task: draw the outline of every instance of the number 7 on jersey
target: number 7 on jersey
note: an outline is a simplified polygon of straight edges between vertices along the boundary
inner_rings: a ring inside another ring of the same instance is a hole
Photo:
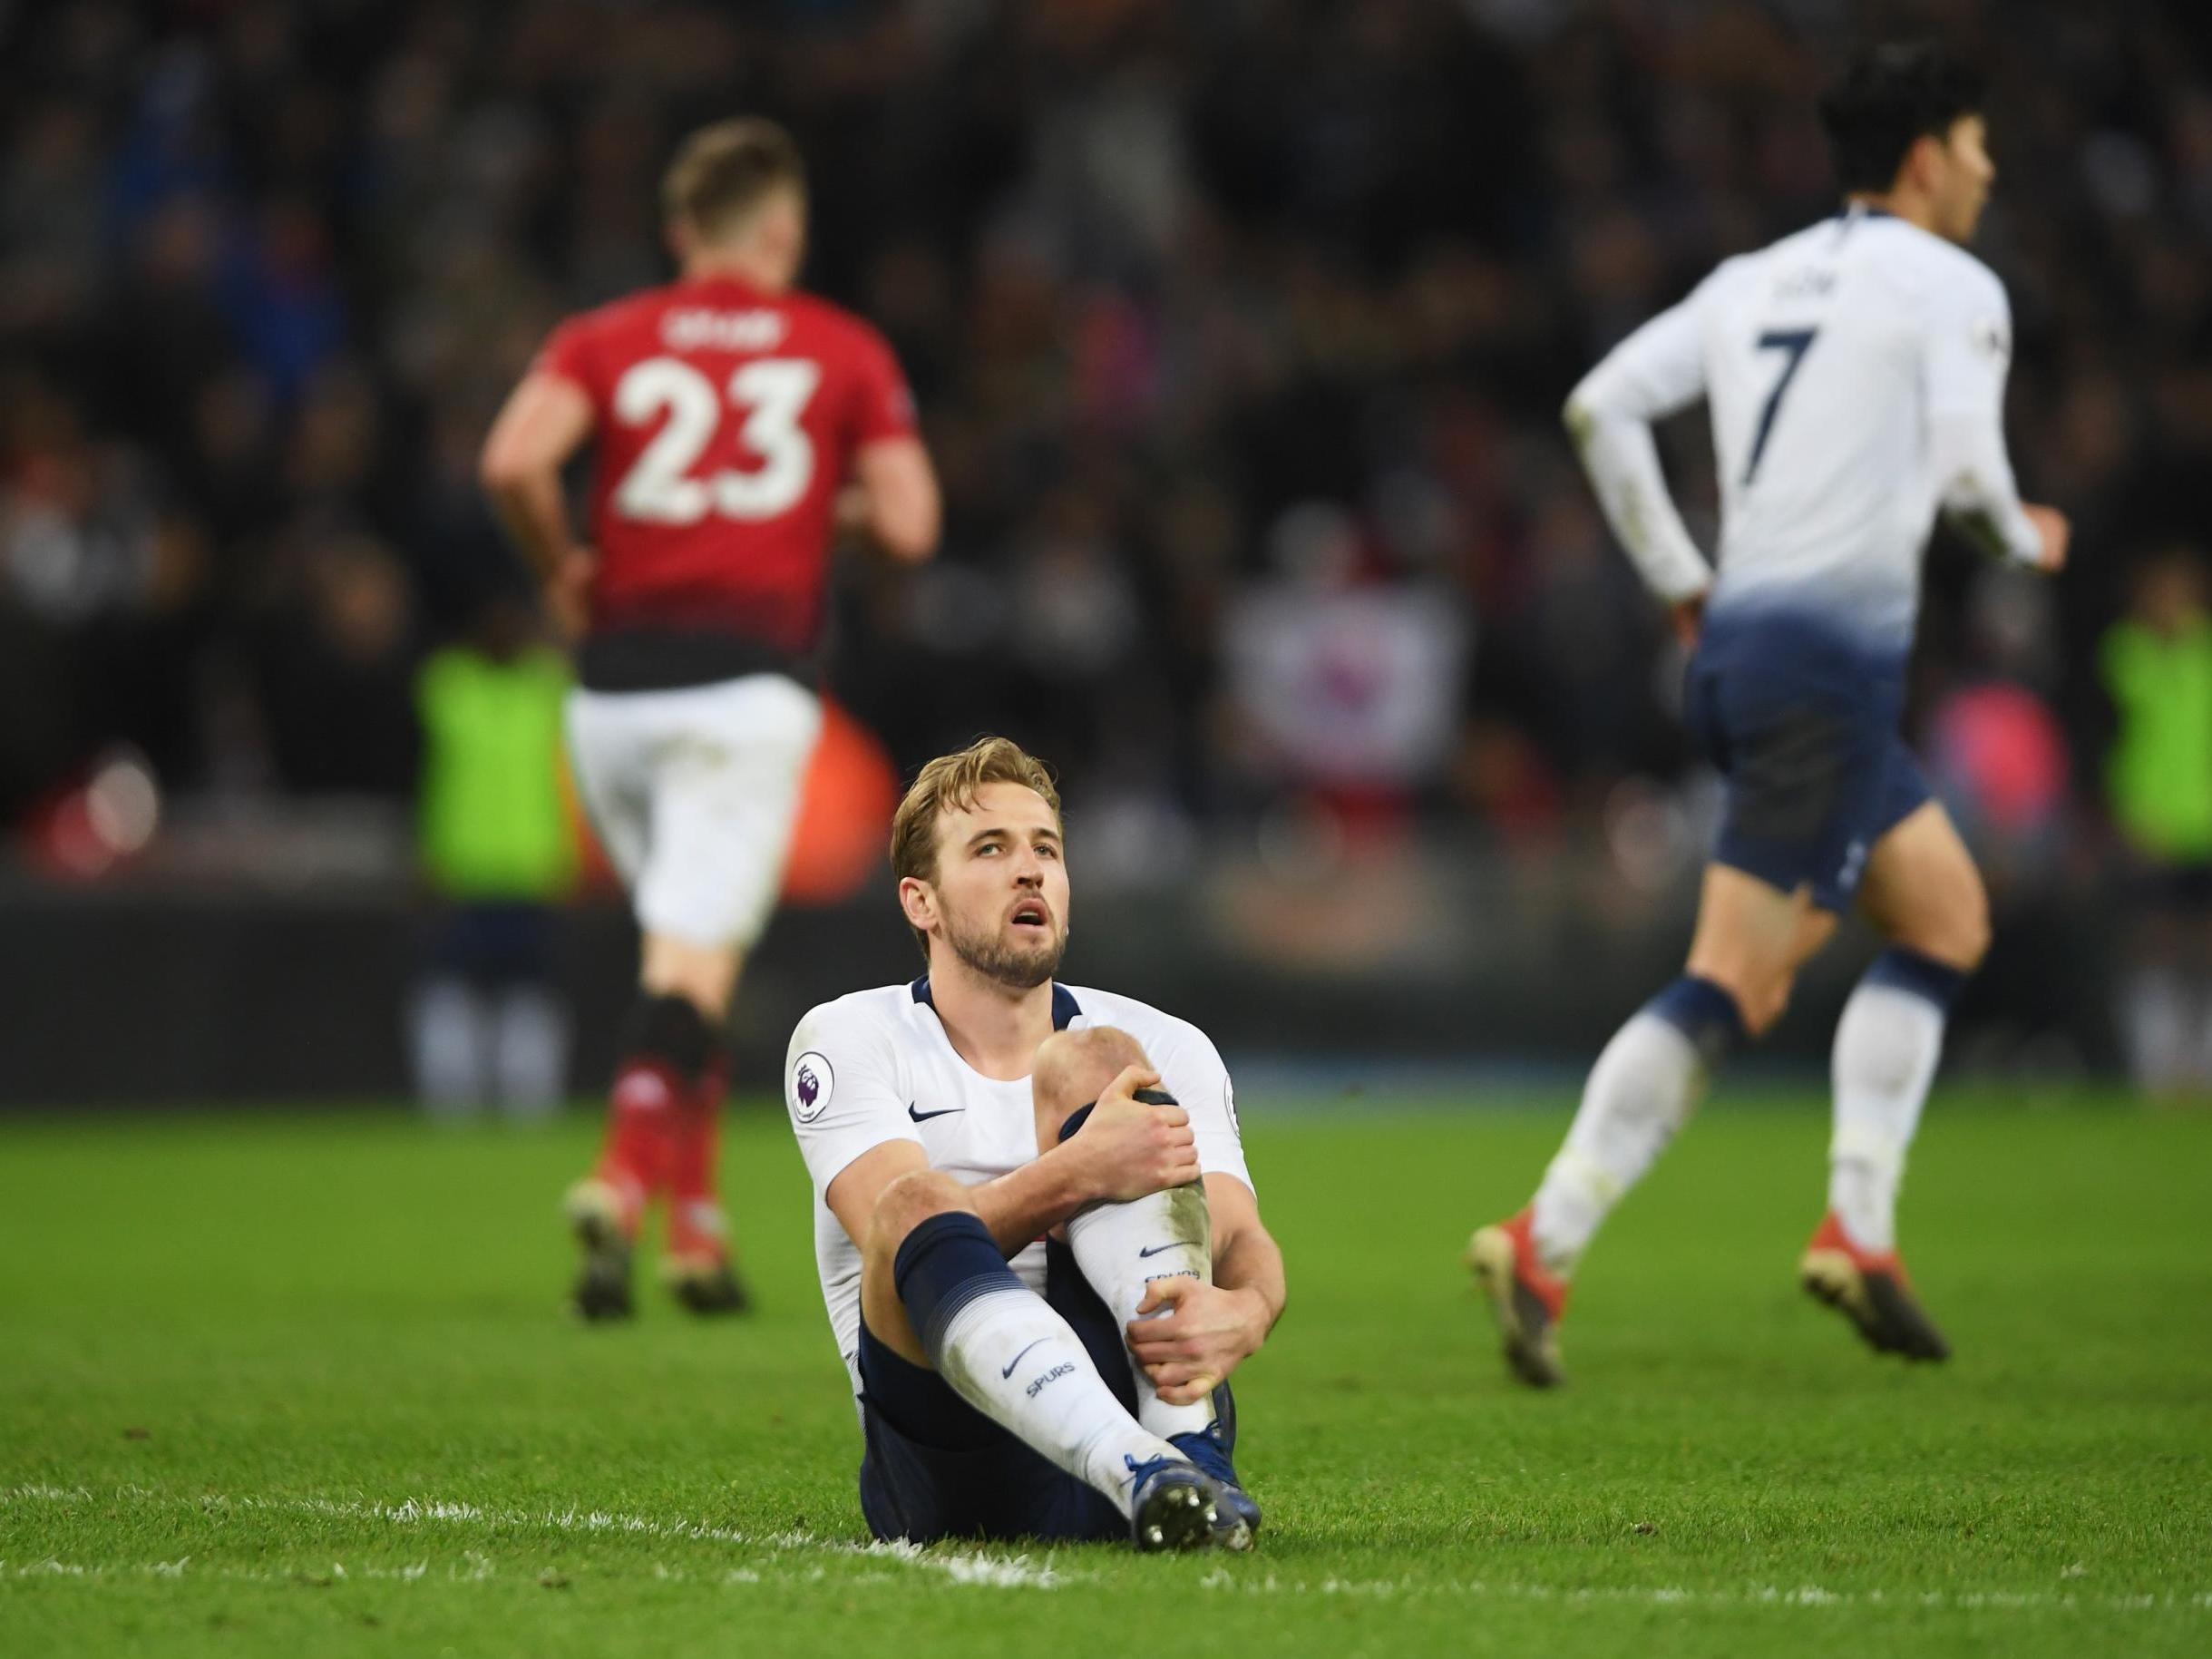
[[[1769,437],[1782,399],[1818,331],[1815,328],[1766,331],[1758,337],[1759,349],[1786,352],[1787,358],[1762,409],[1742,481],[1746,487],[1752,482]]]

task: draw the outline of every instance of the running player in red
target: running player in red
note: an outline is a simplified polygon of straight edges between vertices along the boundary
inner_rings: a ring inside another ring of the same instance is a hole
[[[740,119],[703,129],[687,141],[664,179],[662,203],[678,280],[568,320],[556,330],[495,421],[481,459],[484,488],[579,643],[567,725],[584,803],[632,896],[642,935],[638,999],[625,1026],[603,1155],[566,1204],[586,1257],[573,1303],[589,1320],[629,1315],[630,1254],[648,1203],[669,1199],[667,1274],[680,1303],[700,1313],[744,1308],[716,1186],[718,1114],[728,1067],[722,1031],[745,956],[765,923],[778,888],[802,782],[822,722],[814,685],[833,539],[841,528],[862,533],[893,560],[917,563],[935,551],[940,518],[940,493],[901,370],[881,335],[841,308],[794,290],[804,251],[807,202],[803,161],[787,134],[765,121]],[[589,547],[572,534],[560,471],[587,443],[594,449]]]

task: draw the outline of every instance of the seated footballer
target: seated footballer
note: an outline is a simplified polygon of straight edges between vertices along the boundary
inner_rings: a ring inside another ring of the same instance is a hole
[[[1260,1219],[1223,1060],[1199,1030],[1134,1000],[1055,982],[1068,932],[1069,892],[1057,795],[1047,768],[1008,739],[989,738],[925,766],[895,815],[892,848],[900,903],[926,957],[924,977],[817,1006],[800,1022],[790,1046],[786,1103],[814,1186],[816,1252],[828,1314],[856,1392],[866,1444],[860,1476],[862,1511],[875,1537],[920,1542],[951,1537],[1133,1541],[1140,1549],[1249,1547],[1261,1514],[1232,1467],[1236,1418],[1227,1379],[1266,1339],[1286,1300],[1282,1257]]]

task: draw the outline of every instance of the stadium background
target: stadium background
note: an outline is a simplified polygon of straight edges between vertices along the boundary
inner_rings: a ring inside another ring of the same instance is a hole
[[[2203,468],[2212,447],[2212,13],[2185,5],[1545,4],[1545,0],[861,5],[0,5],[0,1100],[394,1094],[406,1083],[404,1010],[437,923],[418,845],[422,666],[518,588],[473,475],[495,403],[558,316],[663,277],[654,184],[675,139],[697,122],[749,109],[789,122],[814,170],[813,286],[880,322],[912,374],[948,496],[944,554],[916,575],[845,565],[830,684],[859,727],[843,799],[984,729],[1008,731],[1057,763],[1069,800],[1079,899],[1071,978],[1134,988],[1210,1027],[1233,1053],[1460,1063],[1580,1060],[1677,957],[1711,790],[1671,723],[1672,647],[1594,512],[1555,421],[1563,393],[1603,347],[1722,258],[1828,211],[1833,192],[1809,99],[1845,42],[1878,28],[1937,27],[1992,70],[2000,188],[1979,249],[2012,287],[2018,343],[2009,425],[2024,490],[2074,514],[2077,564],[2055,588],[1936,548],[1914,719],[1933,771],[1990,868],[2002,943],[1959,1017],[1954,1064],[2038,1081],[2119,1064],[2110,992],[2125,981],[2139,878],[2103,787],[2115,725],[2098,665],[2139,564],[2204,536]],[[879,870],[831,858],[767,942],[741,1010],[742,1085],[761,1089],[796,1012],[823,995],[900,975],[911,959]],[[596,1087],[631,962],[619,903],[587,874],[560,908],[556,961],[576,1013],[578,1089]],[[1774,1052],[1812,1059],[1853,966],[1847,949],[1809,983]],[[1710,546],[1711,483],[1695,417],[1668,438],[1681,497]]]

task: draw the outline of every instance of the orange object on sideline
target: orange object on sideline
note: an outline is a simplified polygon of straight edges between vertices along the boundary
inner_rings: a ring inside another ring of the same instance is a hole
[[[873,735],[836,703],[823,699],[824,725],[805,780],[784,880],[783,899],[797,905],[827,905],[856,895],[871,879],[885,871],[891,823],[901,795],[899,775],[888,753]]]

